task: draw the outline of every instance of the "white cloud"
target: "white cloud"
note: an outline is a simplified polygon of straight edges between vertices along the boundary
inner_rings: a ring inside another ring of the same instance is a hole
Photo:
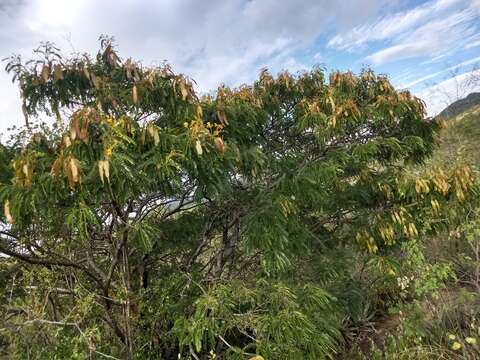
[[[467,43],[468,44],[463,48],[468,49],[480,46],[480,40],[478,40],[473,42]]]
[[[480,91],[480,70],[474,70],[452,77],[419,92],[416,95],[425,101],[429,115],[433,116],[437,114],[450,104],[455,101],[465,97],[471,92]]]
[[[100,34],[114,35],[117,39],[121,56],[141,59],[148,64],[165,60],[171,63],[176,71],[183,72],[195,79],[201,92],[212,90],[222,82],[235,86],[253,80],[262,66],[267,66],[274,72],[287,68],[293,70],[303,68],[294,57],[298,52],[307,48],[331,25],[349,29],[358,25],[377,12],[387,0],[361,0],[334,4],[327,0],[282,1],[270,0],[202,0],[79,0],[75,1],[59,0],[0,0],[0,55],[6,56],[14,52],[31,57],[33,48],[41,41],[53,41],[66,51],[95,52],[98,46],[97,39]],[[11,92],[13,86],[3,81],[0,85],[0,93],[7,95],[10,104],[18,94]],[[13,118],[14,114],[5,109],[1,116]],[[1,121],[0,130],[5,127],[5,121]]]
[[[444,53],[440,55],[439,55],[427,60],[422,62],[421,65],[430,64],[437,62],[440,60],[445,58],[448,54],[449,53]]]
[[[381,50],[369,55],[366,59],[376,65],[398,60],[423,56],[427,57],[436,57],[440,56],[445,52],[449,52],[463,43],[465,39],[472,35],[476,32],[476,26],[473,22],[479,15],[472,7],[454,12],[447,16],[437,19],[432,19],[422,25],[408,31],[398,36],[393,40],[394,45]]]
[[[322,53],[318,52],[314,54],[313,59],[313,60],[317,63],[321,62],[323,58]]]
[[[267,66],[274,72],[286,69],[297,71],[306,68],[298,54],[312,53],[311,60],[317,62],[330,59],[330,54],[312,46],[326,30],[341,31],[328,42],[330,48],[351,51],[380,42],[387,47],[370,55],[369,60],[376,64],[384,63],[394,59],[423,55],[442,56],[446,50],[453,51],[459,46],[466,46],[466,39],[474,39],[472,24],[480,12],[480,0],[432,0],[407,11],[387,14],[401,0],[356,0],[340,2],[325,0],[207,0],[201,1],[187,0],[0,0],[0,57],[19,52],[26,58],[32,57],[32,50],[42,41],[50,40],[58,44],[66,52],[76,51],[94,53],[98,47],[97,39],[100,34],[110,34],[116,37],[121,56],[144,60],[147,65],[165,60],[171,63],[176,71],[183,72],[195,79],[200,91],[211,91],[221,83],[234,86],[253,81],[261,67]],[[17,88],[9,82],[7,74],[0,74],[1,117],[0,132],[10,125],[23,123]],[[384,18],[369,22],[377,17],[381,10]]]
[[[419,78],[406,84],[401,86],[403,88],[410,88],[414,86],[427,80],[432,79],[436,77],[441,74],[451,71],[456,71],[460,68],[465,66],[475,64],[473,65],[478,65],[480,62],[480,56],[474,58],[446,68],[440,71],[435,72]]]
[[[433,0],[406,11],[389,14],[373,22],[364,24],[346,32],[338,34],[329,40],[328,46],[334,49],[348,51],[362,50],[373,45],[383,47],[366,57],[365,60],[375,65],[379,65],[403,59],[423,57],[439,58],[464,46],[470,37],[479,32],[477,21],[480,16],[480,7],[470,0]]]
[[[368,23],[354,28],[347,32],[338,34],[331,39],[328,43],[329,47],[341,50],[352,50],[368,43],[381,40],[389,39],[410,30],[427,19],[450,8],[462,0],[436,0],[403,12],[396,13],[378,20],[372,23]]]
[[[421,43],[410,43],[395,45],[385,49],[378,51],[373,54],[368,56],[366,60],[376,65],[382,64],[394,59],[402,59],[409,58],[419,55],[417,54],[428,53],[432,51],[431,44],[427,43],[419,42]]]

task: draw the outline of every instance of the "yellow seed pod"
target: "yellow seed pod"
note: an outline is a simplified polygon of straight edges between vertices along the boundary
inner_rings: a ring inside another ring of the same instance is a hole
[[[420,180],[418,178],[415,182],[415,189],[418,194],[420,194],[422,191],[422,184]]]
[[[150,137],[153,138],[155,146],[156,145],[158,145],[160,141],[158,129],[155,125],[151,124],[147,127],[147,131]]]
[[[81,182],[81,171],[80,164],[78,160],[72,156],[70,156],[65,160],[64,165],[65,172],[66,172],[69,183],[70,189],[74,189],[77,184]]]
[[[181,96],[182,96],[182,100],[186,100],[188,95],[188,92],[184,82],[182,80],[179,84]]]
[[[224,153],[225,149],[225,145],[223,141],[220,137],[216,137],[214,140],[215,145],[218,151],[222,154]]]
[[[108,160],[100,160],[98,163],[98,167],[101,181],[103,185],[105,183],[105,179],[109,182],[110,171],[109,162]]]
[[[335,126],[336,128],[336,124],[337,120],[335,115],[332,115],[330,118],[330,120],[329,125],[334,128]]]
[[[196,108],[196,114],[197,118],[202,119],[203,117],[203,111],[201,106],[199,105],[197,105]]]
[[[475,345],[477,342],[475,338],[471,337],[466,337],[465,340],[468,344]]]
[[[408,229],[409,233],[410,236],[413,237],[418,236],[418,231],[414,223],[409,223]]]
[[[8,223],[13,224],[14,221],[10,211],[10,204],[9,200],[7,200],[4,205],[4,214]]]
[[[70,146],[71,146],[72,143],[69,136],[66,134],[65,134],[62,139],[63,144],[66,148]]]
[[[63,75],[62,70],[60,64],[56,64],[54,67],[54,78],[57,82],[58,81],[63,79]]]
[[[202,145],[201,144],[200,140],[196,140],[195,147],[197,154],[201,156],[203,153]]]
[[[132,89],[132,98],[134,103],[137,104],[138,102],[138,92],[137,87],[135,84]]]
[[[41,76],[44,82],[47,82],[49,80],[50,74],[50,69],[48,65],[44,65],[42,68],[41,72]]]

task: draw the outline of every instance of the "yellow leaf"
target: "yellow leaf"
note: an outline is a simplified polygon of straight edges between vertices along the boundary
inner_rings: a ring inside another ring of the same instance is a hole
[[[202,143],[198,140],[197,139],[195,146],[196,151],[198,155],[202,155],[203,154],[203,150],[201,144]]]
[[[248,360],[264,360],[264,358],[262,356],[258,355],[253,357],[252,357]]]
[[[473,345],[477,343],[476,339],[472,337],[467,337],[466,339],[465,337],[465,340],[468,344],[472,344]]]
[[[4,205],[4,212],[6,219],[8,223],[12,224],[14,220],[10,212],[10,205],[9,200],[7,200]]]
[[[462,346],[461,345],[459,342],[454,342],[451,347],[453,350],[457,350],[461,349]]]

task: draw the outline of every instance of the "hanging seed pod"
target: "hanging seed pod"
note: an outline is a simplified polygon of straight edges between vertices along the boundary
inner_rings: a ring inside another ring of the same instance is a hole
[[[329,95],[328,98],[328,100],[331,106],[332,112],[333,114],[335,111],[335,104],[333,99],[331,95]]]
[[[60,64],[56,64],[54,67],[54,77],[55,81],[58,81],[63,79],[63,75],[62,70]]]
[[[108,183],[109,181],[110,172],[109,169],[109,161],[107,160],[101,160],[98,162],[98,166],[101,182],[102,180],[102,184],[105,184],[105,178]]]
[[[188,91],[187,90],[184,82],[180,82],[179,87],[180,87],[180,91],[182,96],[182,100],[186,100],[188,95]]]
[[[14,221],[10,211],[10,204],[9,200],[7,200],[4,205],[4,214],[8,223],[13,224]]]
[[[127,79],[130,80],[132,79],[131,64],[131,59],[127,59],[124,66]]]
[[[228,121],[226,117],[225,112],[221,110],[218,110],[217,113],[217,117],[221,124],[224,125],[228,125]]]
[[[64,163],[64,169],[67,175],[68,180],[70,188],[73,190],[78,183],[80,183],[81,179],[81,172],[80,165],[79,161],[72,156],[69,156]]]
[[[220,137],[216,137],[214,140],[215,145],[218,151],[222,154],[224,153],[225,149],[225,145],[223,141]]]
[[[85,65],[83,68],[83,72],[85,76],[89,81],[90,79],[90,73],[87,67]]]
[[[98,89],[100,86],[100,82],[97,76],[93,73],[91,75],[91,81],[96,89]]]
[[[201,105],[198,104],[196,107],[196,117],[199,119],[203,119],[203,110],[201,106]]]
[[[201,143],[198,139],[195,144],[195,147],[197,154],[201,156],[203,153],[203,151]]]
[[[61,174],[60,173],[64,158],[62,154],[61,156],[56,159],[53,164],[51,169],[51,173],[56,177],[57,177]]]
[[[158,129],[155,125],[151,124],[147,127],[147,131],[150,137],[153,138],[155,146],[156,145],[158,145],[160,141]]]
[[[29,168],[28,163],[24,163],[22,167],[23,175],[24,173],[25,177],[28,177],[29,175]]]
[[[25,126],[28,128],[30,128],[29,124],[29,120],[27,107],[25,101],[23,101],[22,107],[22,111],[24,116],[25,122]]]
[[[138,94],[137,87],[135,84],[132,89],[132,95],[133,101],[136,105],[138,102]]]
[[[141,79],[140,75],[136,66],[134,64],[133,74],[134,80],[135,82],[139,82]]]
[[[44,65],[41,72],[41,76],[44,83],[48,82],[50,75],[50,69],[48,65]]]

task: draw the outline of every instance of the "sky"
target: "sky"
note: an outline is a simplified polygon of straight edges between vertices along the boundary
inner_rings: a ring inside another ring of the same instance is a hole
[[[52,41],[66,54],[88,52],[95,55],[99,47],[98,39],[101,34],[114,35],[120,56],[141,60],[146,66],[168,61],[176,72],[182,72],[194,79],[199,92],[212,92],[221,84],[236,86],[253,81],[265,66],[273,73],[285,70],[296,72],[307,70],[319,64],[328,70],[350,70],[357,72],[368,65],[378,73],[388,74],[395,87],[408,89],[425,101],[429,115],[435,115],[450,102],[480,88],[480,80],[472,83],[471,79],[480,77],[480,0],[352,0],[346,1],[312,0],[0,0],[0,58],[19,53],[25,59],[34,58],[33,50],[43,41]],[[0,134],[10,126],[23,124],[18,86],[12,83],[8,74],[0,70]]]

